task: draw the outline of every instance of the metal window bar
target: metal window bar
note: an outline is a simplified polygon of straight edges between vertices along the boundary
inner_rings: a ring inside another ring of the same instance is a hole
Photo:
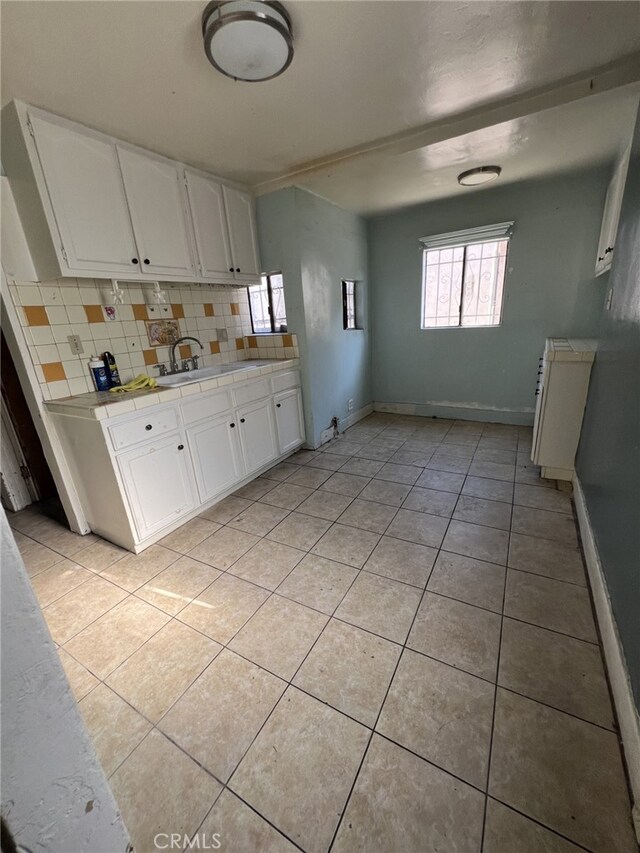
[[[283,331],[287,330],[286,310],[285,306],[283,281],[281,272],[261,276],[261,284],[248,287],[250,314],[253,334],[265,334]],[[279,279],[279,283],[274,286],[271,279]]]
[[[423,264],[422,327],[429,328],[483,326],[500,325],[509,239],[495,239],[482,242],[424,249]],[[460,279],[459,294],[457,284],[458,275]]]
[[[346,330],[354,330],[357,328],[356,321],[356,284],[354,280],[342,280],[342,287],[343,313],[343,328]]]

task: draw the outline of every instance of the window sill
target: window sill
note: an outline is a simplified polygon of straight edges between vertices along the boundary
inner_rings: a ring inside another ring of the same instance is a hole
[[[462,330],[467,331],[476,329],[498,329],[504,324],[500,323],[496,324],[468,326],[462,326],[458,325],[454,326],[438,326],[420,327],[420,331],[425,331],[429,332],[438,331]]]

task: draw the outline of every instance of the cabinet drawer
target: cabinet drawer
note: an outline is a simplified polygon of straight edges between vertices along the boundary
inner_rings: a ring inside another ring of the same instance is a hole
[[[151,440],[157,436],[165,434],[178,429],[177,411],[173,408],[168,408],[160,411],[155,412],[109,427],[110,438],[115,450],[119,450],[129,447],[146,440]]]
[[[194,395],[193,399],[187,402],[182,402],[181,407],[185,425],[191,424],[203,419],[213,417],[221,414],[231,409],[232,405],[229,393],[226,391],[222,391],[206,396]]]
[[[234,390],[233,393],[236,405],[242,405],[270,396],[271,392],[268,379],[264,378],[253,382],[243,387]]]
[[[270,379],[273,394],[300,386],[300,375],[299,371],[289,371]]]

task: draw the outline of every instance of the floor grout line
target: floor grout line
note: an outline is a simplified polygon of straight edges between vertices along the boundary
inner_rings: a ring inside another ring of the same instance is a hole
[[[559,516],[573,517],[561,510],[550,510],[541,507],[529,507],[515,503],[515,486],[530,486],[530,483],[522,483],[516,480],[506,481],[495,478],[483,477],[497,483],[503,482],[510,482],[512,488],[512,499],[511,502],[462,493],[469,477],[476,478],[483,475],[468,474],[476,455],[482,448],[480,446],[483,432],[480,433],[469,461],[466,473],[453,472],[429,466],[428,462],[426,466],[411,465],[410,463],[395,461],[391,457],[400,451],[407,441],[411,441],[411,433],[409,432],[401,438],[400,436],[394,437],[393,441],[399,444],[387,460],[368,460],[381,462],[383,467],[387,464],[400,465],[404,467],[413,467],[421,471],[435,471],[463,477],[459,492],[446,492],[440,489],[431,490],[443,492],[443,494],[455,495],[455,504],[450,517],[436,515],[432,513],[423,513],[421,510],[411,510],[433,518],[438,518],[446,521],[446,527],[439,546],[427,545],[424,542],[416,542],[410,539],[403,539],[387,533],[401,509],[410,509],[409,507],[405,507],[406,501],[408,500],[413,488],[424,488],[415,484],[422,475],[419,473],[413,483],[398,483],[396,480],[389,480],[375,475],[367,478],[368,481],[356,495],[344,495],[342,492],[335,492],[322,486],[336,473],[345,473],[347,476],[362,476],[362,475],[354,475],[340,470],[351,462],[358,461],[367,457],[360,457],[356,455],[344,456],[344,463],[335,471],[309,464],[316,460],[316,456],[298,466],[297,470],[300,471],[308,466],[311,469],[322,470],[329,474],[324,481],[315,486],[304,486],[296,483],[288,484],[304,489],[310,489],[310,494],[303,499],[302,504],[315,493],[319,492],[331,495],[340,495],[350,499],[340,514],[336,519],[321,519],[330,525],[318,540],[307,549],[297,548],[287,543],[280,543],[290,548],[293,548],[303,554],[298,561],[280,581],[274,589],[262,586],[254,581],[239,577],[230,570],[248,553],[261,542],[278,542],[268,538],[275,528],[294,513],[310,518],[320,519],[319,515],[311,515],[300,510],[300,505],[290,509],[289,507],[278,507],[280,509],[287,510],[287,514],[273,527],[265,533],[252,533],[251,530],[243,530],[232,526],[233,520],[257,504],[266,506],[277,506],[263,500],[272,490],[287,484],[289,477],[295,476],[297,471],[291,471],[282,479],[277,480],[262,475],[259,479],[263,478],[274,484],[269,490],[256,499],[250,499],[250,505],[225,522],[214,522],[213,519],[204,519],[222,525],[212,535],[225,528],[239,532],[244,532],[258,537],[258,541],[233,561],[224,570],[191,556],[189,552],[175,550],[159,542],[157,543],[177,556],[169,565],[164,567],[134,591],[124,589],[108,578],[102,578],[117,586],[127,595],[112,608],[110,608],[78,632],[81,633],[121,604],[129,601],[131,597],[143,602],[167,617],[167,621],[127,657],[117,665],[107,677],[108,678],[121,667],[134,655],[144,647],[152,639],[174,620],[182,625],[188,625],[188,623],[182,622],[179,618],[181,613],[206,590],[208,589],[222,577],[223,574],[227,574],[245,583],[252,585],[266,592],[267,596],[263,601],[235,632],[225,644],[211,638],[207,633],[191,626],[187,626],[197,633],[217,643],[223,647],[215,655],[190,682],[155,724],[110,686],[104,679],[98,677],[98,684],[103,684],[111,690],[130,707],[132,708],[151,725],[150,732],[147,733],[128,755],[121,762],[111,775],[116,772],[154,729],[166,738],[220,784],[222,785],[222,789],[210,806],[199,826],[202,825],[225,789],[231,791],[233,795],[239,798],[244,804],[257,814],[284,837],[287,838],[286,834],[265,817],[256,808],[246,801],[228,786],[252,746],[273,714],[280,705],[282,699],[291,687],[310,697],[343,716],[370,730],[370,734],[334,833],[329,849],[331,849],[337,836],[354,789],[367,756],[374,733],[397,746],[398,747],[420,758],[422,760],[436,767],[454,778],[460,779],[463,783],[482,792],[485,798],[482,835],[484,839],[485,823],[486,823],[487,800],[489,796],[488,794],[488,783],[491,771],[491,756],[493,751],[493,737],[495,731],[495,714],[496,714],[497,694],[499,688],[523,697],[546,707],[552,708],[554,710],[580,721],[601,729],[617,736],[615,731],[499,684],[500,655],[502,650],[504,618],[513,619],[515,621],[527,624],[552,633],[554,633],[593,645],[590,641],[574,637],[535,623],[509,616],[504,612],[506,602],[506,580],[508,571],[517,571],[537,577],[547,578],[548,580],[554,580],[576,588],[585,588],[568,580],[563,580],[469,556],[468,554],[459,555],[471,560],[478,560],[487,564],[499,566],[504,571],[503,593],[502,593],[502,611],[499,613],[482,606],[462,600],[454,596],[445,594],[427,588],[440,555],[454,552],[446,551],[442,547],[453,521],[465,521],[465,523],[492,530],[501,530],[507,533],[508,537],[507,557],[506,562],[509,561],[510,541],[513,534],[518,532],[513,530],[513,523],[511,522],[507,531],[502,528],[495,528],[485,524],[477,524],[476,522],[467,522],[465,519],[458,519],[453,517],[459,504],[465,497],[472,497],[478,500],[492,501],[497,504],[510,505],[510,518],[513,519],[514,507],[530,509],[537,512],[547,512]],[[416,653],[460,672],[466,672],[467,675],[492,684],[494,689],[493,711],[492,712],[491,737],[487,761],[487,783],[484,790],[468,782],[450,771],[380,732],[376,732],[375,728],[379,720],[400,664],[408,648],[413,653]],[[178,704],[195,683],[216,660],[223,650],[227,650],[249,662],[253,665],[284,682],[285,688],[246,750],[235,765],[233,772],[225,784],[209,771],[198,760],[193,758],[186,749],[183,748],[169,737],[159,727],[166,714]],[[372,727],[355,718],[348,713],[337,708],[326,700],[324,700],[307,690],[293,683],[300,670],[313,651],[333,619],[356,629],[372,635],[401,648],[391,677],[376,716],[376,719]],[[423,602],[427,593],[458,602],[500,616],[500,634],[499,634],[498,655],[497,655],[495,681],[461,669],[461,668],[440,660],[416,649],[413,649],[408,645],[410,635]],[[321,614],[326,620],[324,626],[305,654],[290,679],[283,678],[262,665],[256,663],[241,653],[229,648],[229,646],[275,594],[285,600],[293,602],[295,604]],[[356,571],[350,583],[338,600],[330,615],[312,605],[295,600],[278,590],[298,567],[306,556],[313,556],[313,550],[318,545],[318,543],[336,525],[349,527],[350,529],[362,530],[377,537],[377,543],[369,553],[361,567],[335,560],[333,557],[324,559],[330,559],[333,562],[347,566]],[[400,584],[408,588],[421,590],[421,596],[414,613],[408,630],[402,643],[398,643],[378,633],[354,624],[335,615],[341,604],[348,595],[364,571],[373,576],[378,577],[395,584]],[[173,566],[184,556],[202,563],[203,567],[211,568],[220,573],[216,578],[195,596],[185,603],[183,607],[175,613],[169,613],[138,595],[139,591],[148,584],[151,583],[154,578]],[[378,544],[382,541],[382,537],[396,538],[397,540],[417,545],[436,552],[435,556],[423,586],[418,586],[377,573],[367,568],[367,564]],[[364,527],[358,527],[356,524],[349,524],[348,521],[341,521],[341,516],[349,510],[356,499],[381,506],[387,506],[393,513],[383,530],[373,531]],[[380,483],[396,484],[408,487],[409,491],[399,506],[387,504],[378,501],[371,501],[361,497],[361,493],[371,482],[378,481]],[[449,447],[464,447],[465,450],[472,450],[469,444],[456,445],[452,442],[443,442],[447,435],[454,429],[455,422],[450,422],[445,432],[438,441],[435,440],[431,444],[437,444],[437,449],[447,450]],[[362,437],[362,443],[374,442],[376,440],[383,441],[385,438],[383,434],[387,428],[383,426],[375,434],[374,439]],[[56,553],[60,553],[14,527],[26,538]],[[91,578],[88,578],[78,586],[51,602],[58,601],[66,595],[81,588],[85,583],[88,583]],[[100,571],[107,572],[127,555],[120,557],[111,565]],[[543,539],[548,542],[553,543],[556,547],[568,547],[553,539]],[[92,573],[94,577],[102,577],[101,573],[87,567],[83,567]],[[540,492],[544,491],[557,491],[545,485],[538,487]],[[487,459],[477,461],[488,462],[492,464],[510,464]],[[519,440],[516,438],[516,449],[511,452],[519,454]],[[353,436],[354,444],[360,444],[360,438],[357,435]],[[81,665],[85,666],[79,661],[66,648],[64,650]],[[73,557],[61,555],[62,559],[74,562]],[[319,453],[328,452],[331,453],[330,446],[320,450]],[[524,816],[541,826],[546,826],[533,818]],[[521,466],[517,459],[514,467],[516,471]],[[483,449],[500,451],[500,447],[495,448],[490,447]],[[72,638],[65,640],[65,644],[60,645],[62,649]],[[89,696],[96,688],[97,684],[86,695]],[[199,546],[196,544],[189,550],[194,551]],[[298,849],[304,849],[289,839]],[[558,836],[564,838],[563,835],[551,829]],[[98,539],[95,541],[99,542],[103,540]],[[578,544],[577,551],[581,545]],[[540,538],[537,534],[535,538]],[[455,456],[454,452],[450,455]],[[75,638],[78,634],[73,635]],[[458,454],[462,458],[462,454]],[[523,534],[531,536],[531,534]],[[204,541],[209,537],[205,537]]]

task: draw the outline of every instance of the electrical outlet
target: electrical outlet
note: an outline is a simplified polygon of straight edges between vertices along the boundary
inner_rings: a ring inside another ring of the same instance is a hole
[[[73,354],[80,354],[84,352],[84,347],[83,347],[81,339],[79,335],[69,335],[67,338],[70,347]]]
[[[353,411],[354,405],[354,400],[349,398],[347,406],[349,412]]]
[[[151,304],[147,305],[147,314],[152,318],[167,317],[170,315],[170,306],[165,304]]]
[[[333,426],[321,432],[320,437],[320,446],[332,440],[334,436],[334,431]]]

